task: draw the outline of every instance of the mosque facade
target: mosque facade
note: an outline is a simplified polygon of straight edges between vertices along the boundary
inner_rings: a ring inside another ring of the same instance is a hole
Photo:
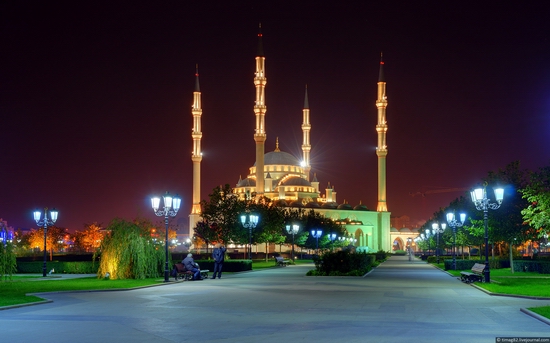
[[[240,176],[232,191],[241,199],[253,199],[257,196],[265,196],[274,201],[277,205],[292,208],[304,208],[313,210],[340,223],[354,239],[352,243],[358,251],[393,251],[396,242],[401,246],[405,237],[396,237],[396,231],[390,231],[390,214],[386,200],[386,159],[387,153],[386,136],[388,127],[386,119],[387,98],[386,93],[386,83],[383,70],[384,63],[381,57],[376,104],[377,110],[377,146],[376,153],[378,157],[378,198],[376,210],[371,210],[362,204],[352,205],[345,203],[338,203],[334,187],[327,183],[323,193],[320,189],[320,183],[314,173],[311,178],[310,154],[311,150],[310,135],[311,128],[307,86],[305,90],[304,105],[302,111],[302,156],[298,157],[280,150],[277,137],[275,150],[265,153],[266,129],[265,117],[267,110],[265,99],[267,80],[261,33],[258,33],[258,53],[255,59],[256,68],[253,82],[256,96],[253,109],[256,124],[254,134],[256,162],[248,169],[248,173],[244,178]],[[192,131],[193,147],[192,159],[193,165],[193,203],[190,215],[190,236],[194,235],[193,230],[200,218],[200,164],[202,157],[200,146],[202,136],[200,119],[202,115],[200,91],[197,72],[192,112],[193,118],[193,127]]]

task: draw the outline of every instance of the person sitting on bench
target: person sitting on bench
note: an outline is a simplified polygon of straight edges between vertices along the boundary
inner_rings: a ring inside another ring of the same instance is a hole
[[[186,258],[184,258],[182,262],[187,270],[193,272],[194,276],[193,275],[193,280],[202,280],[200,273],[200,271],[197,267],[197,264],[195,263],[191,253],[189,253]]]

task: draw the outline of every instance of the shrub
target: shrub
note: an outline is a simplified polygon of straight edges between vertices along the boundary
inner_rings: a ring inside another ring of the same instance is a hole
[[[10,278],[12,274],[16,273],[16,260],[13,243],[9,242],[5,245],[0,242],[0,280],[2,279],[6,280]]]
[[[52,269],[54,269],[55,273],[59,274],[63,273],[68,274],[93,274],[98,272],[99,263],[95,262],[80,262],[76,261],[74,262],[62,261],[48,261],[47,264],[48,272]],[[17,262],[17,273],[42,273],[43,262],[36,261],[34,262]]]
[[[341,251],[327,253],[318,258],[314,259],[316,267],[316,274],[311,273],[307,275],[329,275],[333,276],[338,275],[350,275],[354,276],[359,275],[363,275],[371,269],[375,256],[364,253],[356,253],[347,250]]]
[[[394,253],[394,255],[403,256],[407,254],[405,250],[395,250]]]

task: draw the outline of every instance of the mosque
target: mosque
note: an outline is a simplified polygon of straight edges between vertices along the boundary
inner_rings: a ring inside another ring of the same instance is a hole
[[[252,199],[256,196],[266,196],[281,206],[293,208],[310,208],[319,213],[340,223],[354,239],[353,243],[358,251],[390,251],[404,248],[408,238],[415,238],[418,234],[407,229],[402,230],[390,229],[390,214],[386,200],[386,160],[387,152],[386,137],[388,126],[386,119],[386,109],[388,104],[382,58],[380,62],[376,104],[377,110],[377,121],[376,130],[378,138],[376,152],[378,159],[378,198],[376,210],[370,210],[363,204],[352,205],[345,203],[338,204],[334,187],[328,184],[323,194],[320,190],[320,183],[314,173],[311,179],[310,152],[311,152],[310,135],[311,126],[307,86],[305,90],[304,105],[302,110],[303,118],[301,127],[303,136],[302,145],[302,154],[299,158],[279,149],[278,137],[275,150],[265,154],[266,129],[265,116],[267,110],[265,95],[267,81],[261,31],[258,35],[258,53],[255,59],[255,73],[253,82],[255,86],[255,103],[253,109],[255,116],[255,130],[254,134],[256,158],[255,162],[249,169],[249,174],[244,178],[240,177],[232,190],[241,199]],[[197,70],[195,77],[195,88],[192,107],[193,125],[192,133],[193,145],[192,159],[193,165],[193,187],[192,206],[190,216],[190,237],[193,237],[193,229],[200,220],[200,164],[202,159],[201,146],[201,118],[202,114],[201,95]]]

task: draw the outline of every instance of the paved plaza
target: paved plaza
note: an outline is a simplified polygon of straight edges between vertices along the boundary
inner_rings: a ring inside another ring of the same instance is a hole
[[[293,266],[229,275],[224,275],[222,279],[172,283],[160,286],[126,291],[51,293],[43,296],[54,302],[0,311],[0,341],[5,342],[182,342],[451,342],[496,342],[495,337],[550,337],[550,326],[521,312],[521,308],[550,305],[550,300],[536,300],[489,295],[419,260],[410,262],[406,257],[393,256],[365,277],[306,277],[305,273],[314,265]]]

